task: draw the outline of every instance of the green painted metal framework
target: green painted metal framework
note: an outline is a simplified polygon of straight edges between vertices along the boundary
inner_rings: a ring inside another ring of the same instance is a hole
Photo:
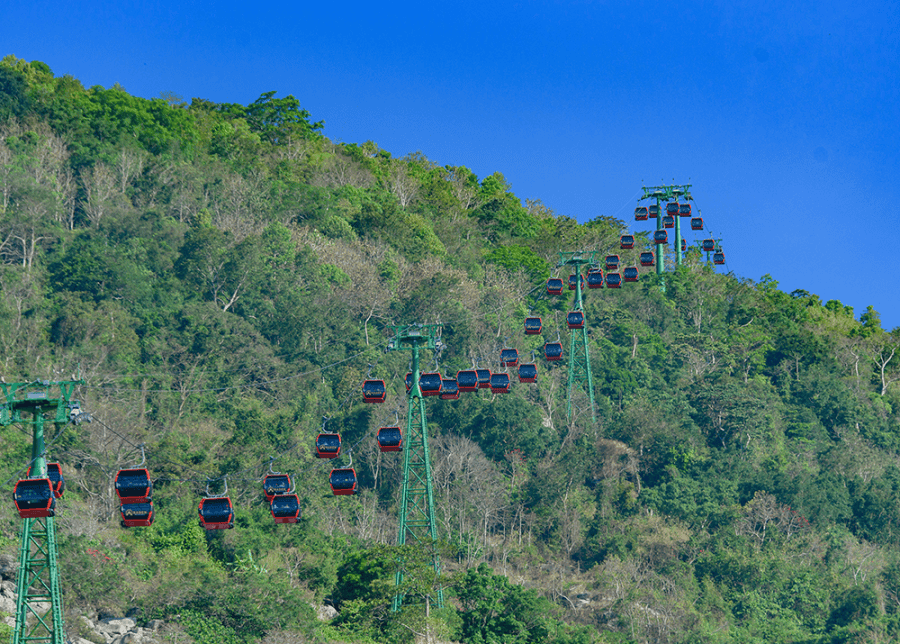
[[[57,547],[54,517],[23,519],[17,582],[17,601],[16,620],[11,644],[41,643],[62,644],[65,640],[62,598],[60,588]],[[78,408],[70,400],[76,386],[83,380],[61,382],[37,381],[30,383],[0,383],[0,425],[6,426],[14,424],[33,425],[33,436],[31,465],[32,477],[47,478],[44,431],[45,415],[54,414],[49,421],[55,424],[58,432],[70,421],[73,410]],[[58,388],[58,396],[51,396]]]
[[[397,544],[416,543],[432,551],[432,564],[436,573],[440,575],[440,564],[436,548],[437,534],[434,506],[432,470],[428,442],[427,424],[424,400],[419,389],[420,372],[419,349],[439,350],[441,325],[414,325],[393,326],[394,334],[387,348],[394,351],[407,350],[412,352],[411,383],[408,395],[408,409],[403,451],[403,475]],[[427,598],[430,603],[436,603],[438,608],[443,607],[443,589],[438,587],[436,596]],[[405,598],[398,592],[392,603],[392,609],[398,612]],[[402,568],[396,573],[395,582],[398,589],[403,582],[404,572]]]
[[[571,329],[568,359],[567,392],[567,418],[571,418],[573,409],[573,393],[577,385],[581,386],[588,398],[590,403],[592,421],[596,423],[596,410],[588,344],[587,324],[580,329]],[[581,266],[597,263],[596,257],[599,251],[576,251],[570,252],[560,251],[558,267],[567,266],[574,267],[576,275],[581,276]],[[583,303],[581,281],[580,276],[575,282],[575,293],[573,305],[573,310],[583,312]]]
[[[643,194],[638,200],[639,204],[643,199],[655,199],[656,205],[660,206],[657,218],[657,230],[664,230],[663,221],[664,212],[660,202],[678,201],[681,197],[685,200],[693,200],[690,192],[691,184],[684,185],[668,185],[648,187],[642,187]],[[675,240],[674,245],[676,261],[676,266],[682,266],[683,256],[681,249],[681,243],[680,216],[675,215]],[[662,276],[665,270],[665,256],[663,244],[656,244],[656,274]],[[662,290],[665,291],[665,285],[660,276]]]

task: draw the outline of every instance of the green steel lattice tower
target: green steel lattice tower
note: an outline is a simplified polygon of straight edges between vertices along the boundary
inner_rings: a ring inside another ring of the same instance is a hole
[[[568,365],[567,388],[567,418],[571,418],[573,406],[572,397],[576,384],[580,384],[587,395],[590,403],[592,421],[596,424],[596,412],[587,333],[587,328],[584,324],[581,329],[571,329]],[[573,305],[573,310],[583,312],[582,288],[581,283],[581,266],[595,264],[595,257],[598,251],[584,252],[585,251],[567,252],[560,251],[560,257],[558,266],[571,266],[575,268],[575,273],[578,277],[575,281],[575,295]]]
[[[663,219],[664,213],[660,202],[677,201],[681,196],[688,200],[693,200],[690,192],[691,184],[685,185],[669,185],[649,187],[642,187],[643,195],[638,201],[646,199],[655,199],[656,204],[659,209],[657,217],[656,230],[664,230]],[[656,272],[660,279],[661,289],[665,293],[665,284],[662,277],[665,270],[664,244],[656,244]],[[676,266],[681,266],[683,259],[681,248],[680,216],[676,215],[674,219],[675,229],[675,238],[674,243],[676,262]]]
[[[428,444],[427,425],[424,401],[419,388],[420,373],[419,362],[419,349],[438,350],[440,325],[407,325],[394,327],[394,336],[387,347],[390,351],[410,350],[412,354],[411,382],[409,390],[406,429],[403,451],[403,478],[397,543],[402,546],[412,541],[432,551],[432,563],[436,573],[440,574],[440,565],[436,549],[437,536],[433,493],[431,464]],[[428,600],[435,602],[438,608],[443,607],[443,590],[439,587],[435,597]],[[404,598],[398,591],[392,603],[393,611],[399,610]],[[398,587],[403,583],[404,573],[402,568],[396,574],[395,583]]]
[[[16,620],[11,644],[41,643],[62,644],[65,640],[62,599],[60,589],[57,548],[54,517],[23,519],[17,582],[17,601]],[[75,387],[83,380],[60,382],[38,381],[31,383],[0,383],[3,398],[0,402],[0,425],[7,426],[14,423],[33,426],[32,458],[31,463],[33,477],[47,478],[47,466],[45,456],[44,423],[46,414],[54,414],[52,421],[59,432],[70,420],[74,406],[70,400]],[[58,386],[59,396],[51,399],[50,392]]]

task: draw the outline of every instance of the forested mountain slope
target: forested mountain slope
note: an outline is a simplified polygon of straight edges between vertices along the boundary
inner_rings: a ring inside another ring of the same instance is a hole
[[[584,396],[566,418],[566,368],[540,359],[543,341],[568,338],[565,317],[572,300],[542,295],[561,250],[614,251],[627,224],[604,216],[582,225],[535,202],[521,203],[499,172],[481,179],[462,166],[439,166],[418,152],[398,159],[374,143],[334,144],[294,97],[267,92],[249,106],[132,97],[122,87],[85,89],[77,80],[10,56],[0,62],[0,370],[7,382],[84,378],[76,394],[95,420],[50,437],[49,457],[60,462],[69,485],[58,518],[63,589],[70,631],[81,614],[134,612],[141,620],[165,619],[180,642],[407,642],[423,629],[419,606],[391,613],[401,459],[377,450],[374,433],[404,417],[407,353],[385,351],[392,323],[442,323],[441,372],[495,363],[502,345],[538,353],[539,381],[497,396],[485,391],[427,403],[447,608],[430,614],[431,629],[445,639],[466,642],[868,642],[900,639],[900,330],[885,331],[872,308],[856,317],[850,308],[802,291],[786,294],[769,275],[757,282],[715,272],[696,251],[665,277],[665,293],[650,272],[621,289],[588,290],[584,304],[597,404],[595,424]],[[139,463],[142,443],[155,480],[153,527],[122,530],[112,481],[116,470]],[[351,449],[362,492],[335,498],[326,483],[331,464],[314,458],[313,443],[324,418]],[[274,526],[259,480],[273,468],[298,475],[304,517],[296,526]],[[197,526],[197,501],[226,482],[236,509],[236,529],[208,534]],[[0,473],[9,491],[30,457],[30,433],[1,427]],[[0,505],[0,551],[17,553],[20,519],[9,501]],[[362,405],[359,385],[368,374],[387,381],[387,403]],[[544,337],[523,335],[523,320],[531,311],[544,319]],[[329,625],[317,621],[310,605],[327,601],[340,612]],[[422,564],[411,585],[433,582]]]

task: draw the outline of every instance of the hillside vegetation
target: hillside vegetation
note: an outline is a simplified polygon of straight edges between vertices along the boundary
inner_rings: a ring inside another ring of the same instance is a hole
[[[60,461],[69,486],[58,519],[62,579],[69,631],[77,631],[78,615],[125,614],[168,622],[172,642],[407,642],[426,629],[423,607],[414,602],[392,614],[401,460],[375,445],[377,427],[404,422],[407,352],[385,352],[391,324],[442,323],[441,371],[496,365],[502,345],[538,353],[539,381],[496,396],[485,391],[427,403],[447,608],[430,611],[427,627],[440,638],[467,643],[520,642],[883,642],[900,640],[900,329],[885,331],[872,307],[861,313],[803,291],[783,293],[770,275],[757,282],[715,272],[696,251],[660,285],[650,272],[619,290],[589,290],[584,304],[597,404],[595,424],[583,393],[566,416],[566,368],[540,359],[541,336],[524,336],[523,319],[532,311],[544,319],[544,339],[568,342],[564,319],[572,299],[542,294],[562,250],[616,251],[626,223],[602,215],[582,225],[537,201],[522,203],[499,172],[481,179],[463,166],[440,166],[419,152],[398,158],[373,143],[333,143],[295,97],[266,92],[248,106],[169,96],[149,100],[55,75],[45,64],[5,57],[0,65],[0,372],[8,382],[83,377],[77,396],[95,420],[48,436],[50,460]],[[153,527],[122,530],[112,481],[118,469],[137,465],[143,443],[155,482]],[[332,464],[314,458],[313,443],[324,418],[351,449],[362,493],[334,498],[326,481]],[[297,475],[304,516],[296,526],[274,526],[259,480],[271,467]],[[236,510],[236,529],[208,534],[197,526],[197,501],[226,485]],[[30,458],[30,432],[1,427],[0,472],[9,492]],[[20,521],[10,501],[0,504],[0,552],[17,555]],[[407,550],[409,596],[434,585],[425,557]],[[390,393],[384,405],[363,405],[359,387],[368,374],[385,380]],[[313,607],[327,602],[340,612],[329,624],[317,621]]]

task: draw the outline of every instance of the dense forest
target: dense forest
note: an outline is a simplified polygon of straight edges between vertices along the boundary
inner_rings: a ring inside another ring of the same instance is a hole
[[[564,250],[615,251],[631,264],[648,239],[638,232],[635,251],[616,250],[630,224],[602,215],[584,224],[514,195],[500,171],[481,179],[463,166],[440,166],[419,152],[396,157],[373,142],[334,143],[295,97],[266,92],[247,106],[167,95],[148,100],[53,74],[47,65],[6,56],[0,65],[0,372],[8,383],[83,378],[75,394],[94,420],[48,435],[48,458],[60,463],[69,486],[56,519],[67,629],[79,635],[80,616],[126,615],[165,622],[159,641],[209,643],[408,642],[427,630],[438,640],[471,643],[580,643],[883,642],[900,640],[900,374],[900,329],[882,330],[877,310],[859,311],[804,291],[782,292],[771,275],[757,282],[714,269],[694,246],[663,282],[651,271],[619,289],[588,290],[585,300],[597,418],[581,392],[567,415],[565,363],[546,363],[539,354],[544,341],[566,339],[570,297],[547,298],[543,286]],[[376,429],[405,420],[408,352],[385,352],[393,324],[441,323],[443,351],[422,359],[448,375],[476,364],[493,366],[503,345],[538,355],[539,381],[494,396],[489,390],[427,403],[442,575],[435,581],[426,555],[396,546],[401,457],[378,451]],[[141,444],[155,481],[152,527],[122,529],[112,480],[118,470],[141,462]],[[325,418],[351,448],[360,494],[336,498],[327,484],[331,463],[314,458],[313,442]],[[296,475],[303,511],[297,525],[274,525],[259,482],[271,468]],[[30,459],[31,431],[1,426],[0,471],[8,493]],[[234,530],[206,531],[197,526],[198,499],[225,486],[236,507]],[[401,554],[408,568],[404,593],[442,585],[446,606],[426,613],[416,601],[391,612],[395,570]],[[10,501],[0,504],[0,553],[18,557],[20,520]],[[386,404],[363,405],[359,386],[370,373],[388,384]],[[524,318],[541,315],[544,336],[525,336]],[[338,611],[328,622],[315,615],[322,604]]]

